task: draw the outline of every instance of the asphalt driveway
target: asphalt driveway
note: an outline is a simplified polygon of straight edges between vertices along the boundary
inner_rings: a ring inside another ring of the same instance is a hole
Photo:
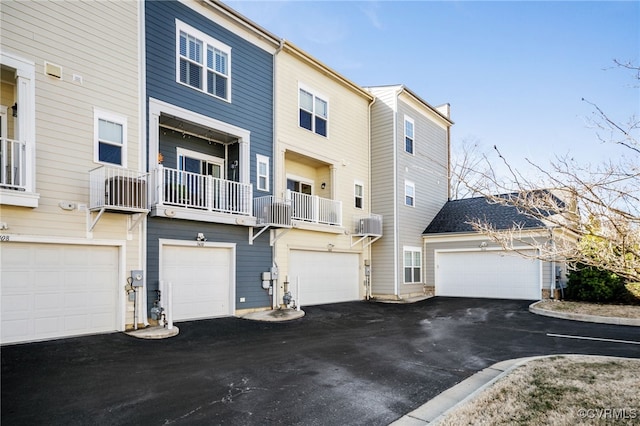
[[[118,333],[10,346],[1,348],[1,420],[3,425],[109,425],[218,424],[233,425],[387,425],[457,383],[498,361],[528,356],[567,353],[640,357],[640,346],[622,343],[552,337],[547,333],[631,341],[640,341],[639,328],[569,321],[530,314],[527,301],[439,298],[404,305],[361,302],[305,307],[306,316],[288,323],[270,323],[228,318],[179,323],[180,335],[164,340],[144,340]]]

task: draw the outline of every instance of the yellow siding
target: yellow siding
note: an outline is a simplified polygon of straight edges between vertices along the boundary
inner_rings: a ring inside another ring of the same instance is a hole
[[[7,223],[10,229],[3,231],[18,240],[22,237],[49,242],[114,240],[127,241],[125,271],[142,267],[140,237],[141,225],[127,233],[130,216],[106,212],[94,229],[93,235],[87,235],[87,224],[91,219],[81,207],[89,205],[89,171],[99,166],[94,160],[94,108],[124,116],[127,120],[127,168],[136,170],[140,161],[139,40],[139,3],[131,1],[56,1],[20,2],[3,0],[1,8],[2,51],[35,63],[35,151],[36,171],[35,192],[40,194],[38,207],[34,209],[4,205],[0,207],[1,222]],[[62,67],[62,79],[53,78],[44,73],[45,61]],[[2,80],[2,105],[7,101],[6,89],[13,91],[12,83]],[[75,203],[76,209],[67,212],[59,207],[60,202]]]
[[[370,258],[369,248],[364,248],[361,242],[351,247],[356,238],[351,236],[353,216],[370,214],[369,155],[369,99],[331,77],[332,72],[323,72],[285,49],[276,56],[276,135],[274,185],[274,194],[279,197],[286,189],[286,174],[302,177],[315,181],[314,195],[342,201],[342,227],[338,231],[291,229],[276,241],[274,251],[275,261],[279,268],[280,274],[276,299],[280,302],[282,295],[282,284],[289,270],[289,252],[293,249],[301,249],[327,251],[330,243],[334,252],[360,253],[360,283],[365,282],[363,261]],[[320,136],[298,126],[298,92],[300,83],[328,100],[328,137]],[[364,184],[364,204],[362,209],[356,209],[354,201],[354,181]],[[321,182],[326,182],[327,186],[323,191],[320,187]],[[364,287],[360,285],[360,296],[364,297]],[[289,152],[294,152],[293,159],[287,158]]]

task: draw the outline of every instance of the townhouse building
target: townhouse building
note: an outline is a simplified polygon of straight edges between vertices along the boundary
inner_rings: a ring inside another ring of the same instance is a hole
[[[150,182],[149,204],[150,212],[146,230],[147,307],[150,313],[154,305],[169,310],[174,321],[211,317],[236,315],[271,306],[269,290],[262,287],[262,273],[272,271],[272,250],[268,233],[260,233],[254,210],[254,199],[270,199],[272,194],[274,86],[273,82],[274,54],[280,43],[278,38],[219,2],[169,1],[146,1],[144,5],[145,18],[147,137],[145,150]]]
[[[274,194],[283,208],[286,227],[273,228],[271,237],[274,249],[274,261],[279,271],[279,279],[275,288],[274,307],[284,304],[311,305],[364,299],[367,295],[367,282],[370,259],[370,244],[382,235],[382,217],[372,213],[370,193],[369,140],[369,111],[374,99],[372,95],[288,41],[284,41],[276,57],[275,79],[276,83],[274,171]]]
[[[384,217],[383,238],[373,244],[371,285],[373,297],[380,299],[403,299],[433,293],[433,283],[427,281],[424,269],[424,255],[422,233],[449,198],[449,154],[451,121],[449,104],[434,107],[403,85],[367,87],[376,98],[371,113],[371,165],[372,209]]]
[[[140,50],[139,43],[140,5],[136,2],[37,2],[3,1],[0,7],[0,224],[1,343],[12,343],[120,330],[133,323],[141,311],[135,301],[141,281],[133,282],[132,271],[143,270],[143,229],[147,211],[143,191],[129,195],[137,200],[124,199],[122,179],[132,179],[145,186],[144,160],[141,156]]]

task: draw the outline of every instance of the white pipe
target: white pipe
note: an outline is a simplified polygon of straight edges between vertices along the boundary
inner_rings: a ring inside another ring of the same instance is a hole
[[[167,328],[169,330],[173,329],[172,310],[172,282],[168,282],[167,286],[166,303],[167,307],[165,310],[166,314]]]
[[[300,311],[301,307],[300,306],[300,286],[299,275],[296,280],[296,300],[297,298],[296,309],[298,311]]]

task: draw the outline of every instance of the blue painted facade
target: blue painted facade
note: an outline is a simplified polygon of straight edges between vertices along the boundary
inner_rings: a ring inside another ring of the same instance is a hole
[[[249,182],[253,188],[253,198],[272,194],[256,190],[256,154],[270,158],[269,167],[273,169],[273,52],[238,35],[233,30],[210,20],[209,15],[221,22],[225,21],[214,7],[198,5],[204,13],[177,1],[145,1],[146,84],[147,109],[150,98],[246,131],[250,134],[249,156],[242,160],[238,141],[223,140],[227,135],[215,128],[197,127],[180,117],[162,116],[157,142],[147,139],[148,165],[150,173],[159,166],[155,156],[161,155],[163,168],[179,168],[180,158],[177,153],[178,148],[205,155],[224,159],[224,176],[228,181],[241,182],[240,177],[248,169]],[[246,223],[236,224],[221,223],[215,220],[201,220],[190,218],[172,218],[151,214],[147,224],[147,308],[152,307],[159,284],[159,239],[172,239],[193,241],[197,233],[204,233],[210,242],[236,243],[236,257],[235,310],[271,307],[271,298],[261,286],[261,273],[272,267],[272,249],[269,243],[269,232],[264,233],[249,245],[249,228]],[[229,64],[231,80],[231,102],[223,100],[178,82],[176,74],[177,42],[176,19],[231,48]],[[155,132],[150,128],[155,125],[148,116],[149,136]],[[269,179],[274,175],[270,169]]]

